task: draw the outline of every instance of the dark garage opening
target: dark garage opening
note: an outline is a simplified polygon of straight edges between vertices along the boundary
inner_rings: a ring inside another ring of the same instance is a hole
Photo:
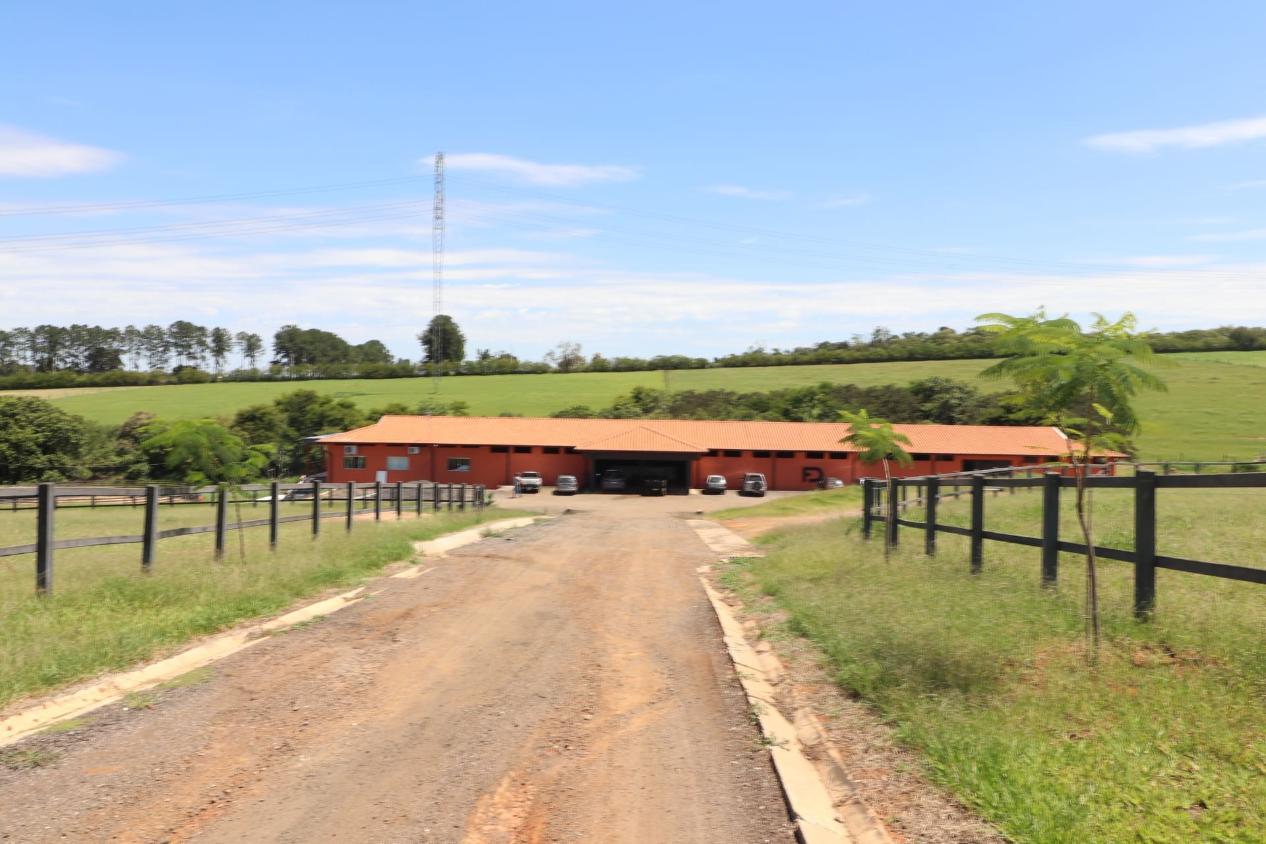
[[[669,494],[689,494],[690,461],[682,459],[648,458],[595,458],[593,462],[595,478],[590,480],[596,492],[601,490],[600,478],[604,476],[608,470],[617,470],[623,473],[626,480],[626,492],[630,494],[640,494],[644,481],[651,479],[661,479],[667,481]]]

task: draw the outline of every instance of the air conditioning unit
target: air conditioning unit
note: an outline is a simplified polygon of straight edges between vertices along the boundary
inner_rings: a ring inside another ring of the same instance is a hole
[[[407,452],[410,455],[415,455],[420,454],[421,449],[420,446],[409,446]]]
[[[344,455],[353,455],[357,454],[358,446],[354,445],[344,445]]]

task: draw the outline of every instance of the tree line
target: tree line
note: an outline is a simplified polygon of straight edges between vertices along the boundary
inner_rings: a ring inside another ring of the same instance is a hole
[[[561,341],[539,361],[525,360],[505,351],[479,348],[467,357],[465,334],[450,315],[438,315],[417,335],[422,355],[418,361],[394,357],[384,343],[375,339],[353,344],[333,332],[285,324],[273,334],[270,354],[261,335],[178,320],[168,325],[109,327],[81,324],[67,326],[43,325],[0,330],[0,389],[195,383],[217,380],[293,380],[339,378],[393,378],[426,375],[473,375],[640,371],[980,358],[993,358],[998,354],[992,337],[982,327],[896,334],[881,326],[868,335],[788,349],[754,347],[743,352],[711,358],[681,355],[659,355],[650,357],[586,355],[578,342]],[[1266,327],[1224,326],[1210,329],[1139,334],[1154,352],[1266,350]]]

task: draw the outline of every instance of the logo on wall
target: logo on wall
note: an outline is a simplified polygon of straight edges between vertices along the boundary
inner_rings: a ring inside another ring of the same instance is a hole
[[[821,468],[813,466],[807,466],[802,468],[802,481],[815,484],[825,479],[825,473]]]

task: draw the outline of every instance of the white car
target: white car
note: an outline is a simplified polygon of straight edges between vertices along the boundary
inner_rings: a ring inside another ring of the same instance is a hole
[[[522,493],[539,493],[542,486],[542,477],[538,471],[523,471],[514,476],[514,482],[519,488]]]

